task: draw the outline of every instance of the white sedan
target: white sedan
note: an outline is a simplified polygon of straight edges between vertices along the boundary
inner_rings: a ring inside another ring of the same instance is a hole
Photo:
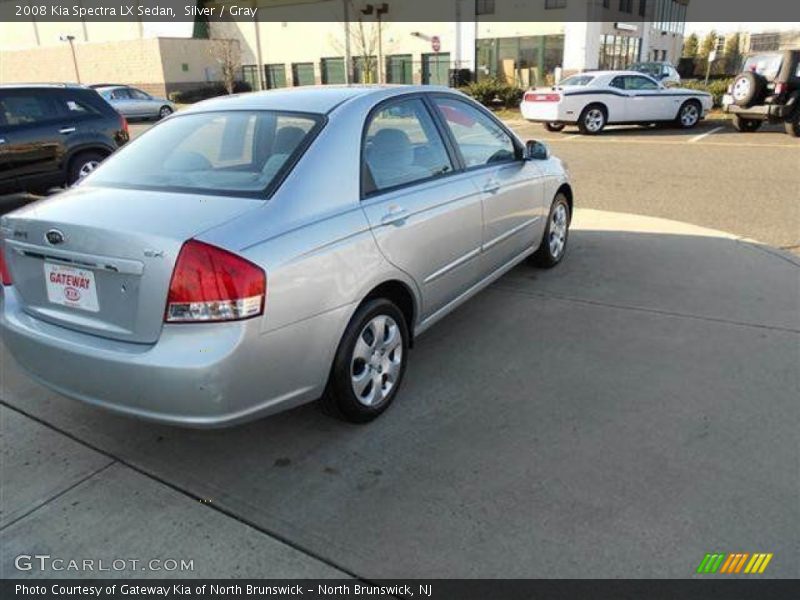
[[[713,105],[712,96],[705,92],[683,88],[668,88],[646,75],[632,71],[599,71],[583,73],[566,78],[556,87],[532,90],[525,93],[521,106],[522,116],[529,121],[543,122],[549,131],[560,131],[568,124],[576,124],[582,134],[599,134],[608,124],[648,124],[660,122],[671,122],[682,128],[691,128],[704,118]]]

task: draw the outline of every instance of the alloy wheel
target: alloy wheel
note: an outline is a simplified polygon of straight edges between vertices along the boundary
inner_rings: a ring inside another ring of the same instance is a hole
[[[691,127],[696,124],[699,119],[699,112],[697,106],[694,104],[688,104],[684,106],[681,112],[681,122],[683,126],[687,127]]]
[[[354,347],[350,368],[351,383],[353,392],[360,403],[366,406],[374,407],[387,398],[397,383],[402,369],[403,359],[403,342],[400,328],[393,318],[384,314],[379,314],[370,320],[361,331]]]
[[[78,180],[82,179],[88,175],[97,168],[100,162],[95,160],[90,160],[83,163],[78,172]]]
[[[552,212],[549,228],[549,239],[548,241],[550,253],[553,259],[559,259],[563,253],[566,243],[568,224],[567,208],[563,203],[559,203]]]
[[[584,120],[587,129],[592,132],[597,132],[601,130],[604,124],[605,117],[601,109],[595,108],[588,111]]]

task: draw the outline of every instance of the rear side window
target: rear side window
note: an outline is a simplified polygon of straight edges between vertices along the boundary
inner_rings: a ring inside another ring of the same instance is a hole
[[[567,78],[561,81],[558,85],[565,86],[585,86],[595,79],[593,76],[585,75],[576,75]]]
[[[364,192],[368,194],[428,179],[452,171],[453,167],[442,140],[430,114],[422,101],[416,98],[397,102],[380,109],[373,115],[367,129],[363,152],[363,166]]]
[[[59,112],[56,103],[49,94],[30,94],[12,94],[0,96],[0,109],[4,118],[0,119],[10,126],[16,126],[48,122],[58,118]]]
[[[67,94],[59,96],[57,101],[62,113],[73,117],[94,115],[99,114],[99,110],[87,101],[87,99]]]
[[[460,100],[437,97],[434,101],[443,115],[461,153],[467,168],[475,167],[502,162],[512,161],[516,159],[516,151],[514,143],[510,135],[497,123],[493,119],[476,108]]]
[[[90,184],[156,189],[187,189],[211,192],[259,196],[280,179],[323,123],[322,116],[270,111],[226,111],[183,115],[163,122],[114,154],[86,182]]]

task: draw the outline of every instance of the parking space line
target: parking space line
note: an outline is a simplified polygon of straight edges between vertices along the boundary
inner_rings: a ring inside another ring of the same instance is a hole
[[[696,136],[690,139],[687,143],[694,143],[703,139],[708,136],[709,136],[718,131],[724,129],[724,126],[718,126],[706,132]]]
[[[680,140],[635,139],[607,139],[589,138],[578,136],[583,138],[577,141],[581,144],[601,143],[618,144],[640,144],[663,145],[686,145],[688,141]],[[697,147],[707,147],[711,146],[732,148],[743,147],[768,148],[793,148],[800,151],[800,144],[755,143],[715,142],[707,142]],[[551,141],[564,141],[554,139]]]

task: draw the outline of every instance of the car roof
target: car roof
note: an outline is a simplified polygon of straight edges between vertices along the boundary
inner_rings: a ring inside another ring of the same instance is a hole
[[[0,89],[28,89],[32,88],[43,89],[91,89],[81,84],[69,83],[10,83],[8,84],[0,84]]]
[[[299,112],[326,114],[338,106],[353,99],[373,95],[382,99],[407,93],[420,92],[454,92],[451,88],[443,86],[379,85],[318,85],[287,88],[217,97],[197,103],[181,112],[202,112],[220,110],[289,110]]]

